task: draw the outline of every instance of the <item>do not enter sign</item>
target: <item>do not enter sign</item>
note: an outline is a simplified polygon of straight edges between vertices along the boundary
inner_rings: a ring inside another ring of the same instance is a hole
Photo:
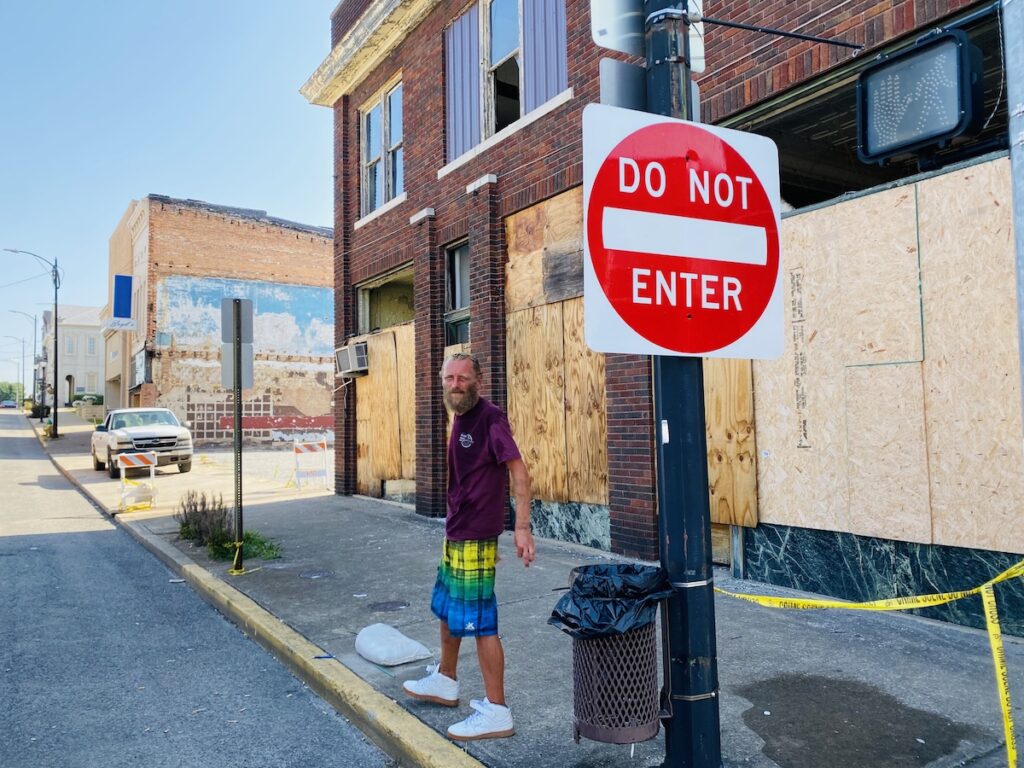
[[[583,120],[584,167],[585,319],[587,344],[596,351],[719,357],[772,358],[781,354],[783,341],[779,225],[778,157],[774,143],[760,136],[606,106],[592,105],[585,108]]]

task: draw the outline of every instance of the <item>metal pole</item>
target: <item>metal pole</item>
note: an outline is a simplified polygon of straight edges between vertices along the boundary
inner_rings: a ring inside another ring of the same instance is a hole
[[[1018,310],[1019,352],[1021,361],[1022,393],[1024,393],[1024,80],[1024,2],[1020,0],[1004,0],[1002,7],[1002,20],[1004,39],[1005,74],[1007,86],[1007,105],[1009,116],[1009,135],[1013,207],[1013,223],[1016,257]]]
[[[234,516],[235,548],[233,564],[229,572],[232,576],[245,573],[243,558],[243,543],[244,539],[243,526],[242,493],[242,420],[241,387],[242,348],[241,333],[241,300],[236,298],[233,302],[233,356],[234,360],[233,381],[234,411],[234,452],[235,470],[234,489],[235,505]]]
[[[662,616],[662,630],[668,637],[670,681],[665,681],[672,715],[665,720],[665,768],[721,768],[721,748],[715,627],[702,358],[653,356],[653,367],[658,464],[657,473],[660,562],[675,590]],[[647,69],[647,112],[693,120],[690,81],[688,24],[666,0],[645,1]]]
[[[33,355],[32,378],[32,401],[34,407],[37,403],[36,380],[36,357],[37,335],[37,316],[29,314],[20,310],[11,309],[10,312],[18,314],[30,319],[33,325],[33,342],[31,350]]]
[[[58,289],[60,285],[57,259],[54,258],[52,274],[54,289],[54,309],[53,313],[54,327],[54,362],[53,366],[54,378],[54,396],[52,414],[51,439],[59,438],[58,423],[58,413],[60,401],[59,391],[58,356]]]

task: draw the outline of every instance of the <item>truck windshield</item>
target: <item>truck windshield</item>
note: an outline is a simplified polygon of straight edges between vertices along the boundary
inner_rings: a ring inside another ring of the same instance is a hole
[[[151,425],[162,425],[179,426],[179,422],[170,411],[155,410],[116,414],[112,419],[111,429],[119,429]]]

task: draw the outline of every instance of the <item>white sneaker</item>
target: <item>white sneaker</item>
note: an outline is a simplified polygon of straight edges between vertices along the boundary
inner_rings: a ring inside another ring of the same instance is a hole
[[[404,681],[403,689],[407,695],[420,700],[428,701],[445,706],[454,707],[459,704],[459,683],[438,671],[439,665],[428,665],[426,669],[428,673],[427,677],[417,680]]]
[[[490,703],[485,697],[484,701],[472,700],[471,707],[475,710],[468,718],[451,726],[447,732],[448,737],[454,740],[465,741],[472,740],[511,737],[514,733],[514,728],[512,716],[508,707]]]

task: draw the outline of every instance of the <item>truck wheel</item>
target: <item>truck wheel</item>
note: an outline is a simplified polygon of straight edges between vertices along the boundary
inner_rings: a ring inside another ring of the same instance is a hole
[[[107,466],[109,477],[113,479],[118,479],[120,476],[120,470],[115,460],[108,451],[107,458]]]
[[[177,465],[179,473],[188,473],[191,469],[191,460],[183,462],[179,462]]]
[[[91,452],[92,457],[93,469],[102,471],[105,467],[105,463],[98,460],[94,451]]]

